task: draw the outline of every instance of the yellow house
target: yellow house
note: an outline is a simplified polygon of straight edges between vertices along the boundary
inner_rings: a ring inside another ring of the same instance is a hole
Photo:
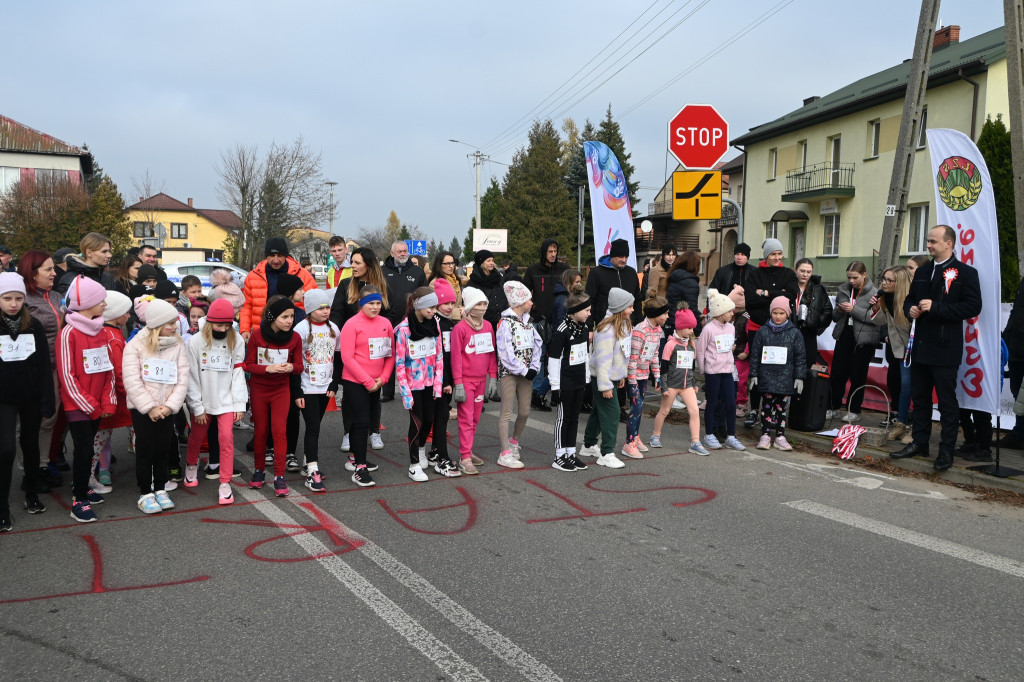
[[[745,149],[743,197],[745,239],[758,257],[763,239],[774,236],[784,244],[787,265],[808,256],[825,282],[845,281],[845,268],[850,261],[863,260],[874,280],[887,198],[910,66],[908,61],[862,79],[824,96],[805,99],[803,106],[775,120],[756,127],[731,142]],[[1005,123],[1009,105],[1004,34],[1002,27],[959,43],[959,26],[948,26],[936,32],[921,131],[915,153],[913,177],[904,224],[901,263],[913,255],[926,254],[926,230],[934,224],[934,186],[924,130],[930,127],[960,130],[976,141],[988,116],[1003,115]]]
[[[161,251],[161,261],[168,264],[180,262],[207,261],[212,259],[220,261],[224,260],[224,241],[234,231],[241,227],[241,220],[233,211],[218,209],[194,209],[192,197],[184,203],[163,193],[159,193],[126,208],[126,212],[133,224],[134,230],[133,235],[136,245],[153,245]]]

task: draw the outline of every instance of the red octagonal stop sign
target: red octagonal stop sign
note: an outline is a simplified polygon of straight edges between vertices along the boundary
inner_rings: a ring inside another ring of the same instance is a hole
[[[687,104],[669,121],[669,150],[684,167],[692,169],[710,169],[722,159],[728,151],[728,124],[712,105]]]

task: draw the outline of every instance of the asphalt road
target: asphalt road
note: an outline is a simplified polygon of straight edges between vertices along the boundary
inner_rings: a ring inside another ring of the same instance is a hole
[[[240,487],[230,508],[216,505],[216,481],[171,493],[176,511],[147,517],[135,508],[133,461],[120,434],[113,492],[97,510],[101,522],[79,525],[67,516],[68,486],[45,498],[47,513],[29,517],[15,492],[15,532],[0,537],[0,664],[4,679],[61,680],[159,679],[538,680],[827,679],[1020,680],[1024,675],[1024,510],[979,502],[955,488],[913,478],[891,478],[805,453],[717,451],[707,458],[686,454],[684,427],[670,424],[662,435],[667,447],[620,469],[565,473],[550,468],[552,414],[534,413],[522,439],[525,470],[511,471],[496,467],[496,405],[490,404],[482,419],[476,451],[490,461],[479,476],[414,483],[405,476],[405,413],[397,402],[384,406],[386,449],[373,455],[380,464],[375,488],[357,489],[341,466],[339,412],[326,415],[321,460],[329,493],[312,495],[294,474],[289,499]],[[235,432],[240,446],[251,432]],[[239,459],[248,473],[250,454]]]

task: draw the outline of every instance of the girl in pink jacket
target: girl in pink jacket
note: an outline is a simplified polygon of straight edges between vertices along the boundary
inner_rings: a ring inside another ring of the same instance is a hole
[[[474,438],[482,410],[485,393],[490,400],[498,400],[497,365],[494,343],[494,331],[491,323],[484,319],[488,304],[487,297],[481,290],[471,287],[467,287],[462,290],[465,316],[454,328],[451,335],[451,358],[454,393],[458,413],[460,458],[459,471],[470,476],[479,473],[476,467],[482,465],[484,461],[473,453]]]
[[[734,377],[736,372],[733,352],[735,345],[735,329],[732,323],[735,304],[729,297],[721,294],[716,289],[708,289],[709,322],[702,331],[698,340],[695,358],[698,366],[704,372],[707,403],[705,414],[705,446],[710,450],[720,450],[723,446],[714,434],[715,422],[720,399],[725,419],[727,437],[724,446],[736,450],[746,449],[735,436],[736,381]]]
[[[186,397],[189,380],[189,367],[186,349],[178,332],[178,314],[174,307],[165,301],[147,296],[138,299],[134,308],[146,326],[125,346],[122,367],[127,401],[136,435],[136,478],[141,496],[136,504],[146,515],[175,507],[165,489],[168,478],[168,443],[177,449],[173,415],[181,409]]]

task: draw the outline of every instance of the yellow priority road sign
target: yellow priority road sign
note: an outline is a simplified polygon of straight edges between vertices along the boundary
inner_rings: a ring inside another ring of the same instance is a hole
[[[722,215],[722,199],[721,194],[722,180],[720,171],[699,170],[697,171],[678,171],[673,173],[672,202],[674,220],[720,219]]]

